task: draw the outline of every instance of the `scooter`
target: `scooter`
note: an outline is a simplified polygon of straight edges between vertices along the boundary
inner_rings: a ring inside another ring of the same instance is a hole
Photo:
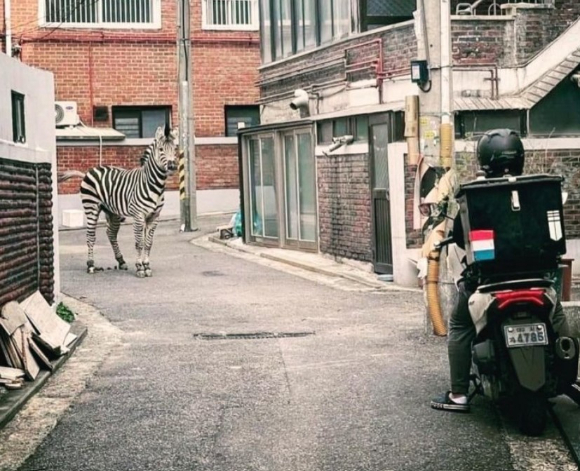
[[[558,320],[554,316],[556,309],[562,309],[557,302],[557,295],[551,279],[522,279],[479,286],[469,299],[469,308],[477,333],[472,349],[472,378],[475,387],[473,394],[480,393],[496,402],[507,401],[514,406],[521,433],[534,436],[541,434],[545,428],[549,404],[548,399],[567,392],[573,399],[578,400],[578,390],[573,386],[577,378],[578,368],[578,341],[574,338],[558,334],[559,329]]]
[[[580,386],[576,383],[578,374],[579,344],[576,338],[560,334],[564,319],[558,299],[558,295],[555,289],[553,273],[547,273],[544,278],[524,278],[494,282],[479,285],[470,296],[468,302],[470,314],[476,330],[476,336],[472,345],[472,357],[471,380],[474,386],[469,396],[469,401],[477,394],[484,396],[501,405],[508,405],[508,410],[515,412],[521,433],[533,436],[541,435],[546,426],[549,399],[564,393],[580,405]],[[439,249],[454,242],[450,236],[437,244]],[[469,281],[474,279],[468,267],[464,272],[464,278]]]

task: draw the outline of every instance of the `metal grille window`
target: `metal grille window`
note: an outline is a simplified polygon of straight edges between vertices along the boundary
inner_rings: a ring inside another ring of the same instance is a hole
[[[58,24],[64,27],[68,25],[92,27],[97,26],[111,28],[159,28],[161,24],[160,17],[160,0],[39,0],[42,14],[41,25],[47,25]]]
[[[257,0],[202,0],[203,9],[202,13],[203,17],[203,29],[209,29],[242,30],[258,30],[258,21]]]
[[[23,143],[26,141],[25,124],[25,118],[24,95],[14,91],[13,90],[11,95],[12,115],[13,139],[14,142]]]
[[[170,123],[171,107],[125,107],[113,107],[113,128],[122,133],[128,138],[147,138],[154,137],[156,129],[160,126],[164,126],[166,123]]]

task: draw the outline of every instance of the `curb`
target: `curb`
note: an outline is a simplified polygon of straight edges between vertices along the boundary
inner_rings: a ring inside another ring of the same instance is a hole
[[[307,263],[289,259],[257,250],[246,249],[246,248],[232,245],[229,239],[225,240],[220,239],[216,236],[209,235],[207,239],[211,242],[216,243],[234,250],[263,258],[312,272],[335,278],[340,278],[354,282],[379,291],[399,291],[422,292],[420,288],[410,288],[393,284],[389,285],[384,282],[378,281],[367,280],[354,274],[346,273],[342,273],[312,265]]]
[[[81,331],[77,333],[77,338],[71,346],[69,352],[53,362],[53,371],[42,370],[34,381],[24,383],[22,389],[16,390],[12,390],[0,397],[0,429],[4,428],[24,406],[36,393],[40,391],[49,378],[57,372],[72,355],[85,338],[88,332],[88,328],[83,326]]]

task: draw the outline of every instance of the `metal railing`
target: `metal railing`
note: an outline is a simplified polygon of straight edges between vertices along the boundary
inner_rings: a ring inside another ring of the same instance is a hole
[[[490,2],[486,0],[478,0],[469,3],[467,2],[457,3],[455,14],[458,15],[499,15],[503,14],[501,6],[506,5],[519,3],[541,5],[553,5],[554,0],[497,0]]]
[[[42,5],[44,11],[42,24],[56,24],[82,26],[94,25],[98,26],[109,25],[133,25],[152,24],[159,9],[159,0],[125,0],[121,2],[117,0],[94,0],[90,1],[76,0],[43,0]]]

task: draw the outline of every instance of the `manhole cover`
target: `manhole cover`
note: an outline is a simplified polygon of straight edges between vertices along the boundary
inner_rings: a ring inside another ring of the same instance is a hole
[[[211,271],[205,271],[201,272],[202,276],[211,277],[225,276],[226,275],[222,272],[214,270],[209,270]]]
[[[201,340],[233,340],[256,339],[270,339],[287,338],[304,337],[312,335],[316,335],[314,331],[300,331],[298,332],[260,332],[238,333],[197,333],[192,336],[195,338]]]

